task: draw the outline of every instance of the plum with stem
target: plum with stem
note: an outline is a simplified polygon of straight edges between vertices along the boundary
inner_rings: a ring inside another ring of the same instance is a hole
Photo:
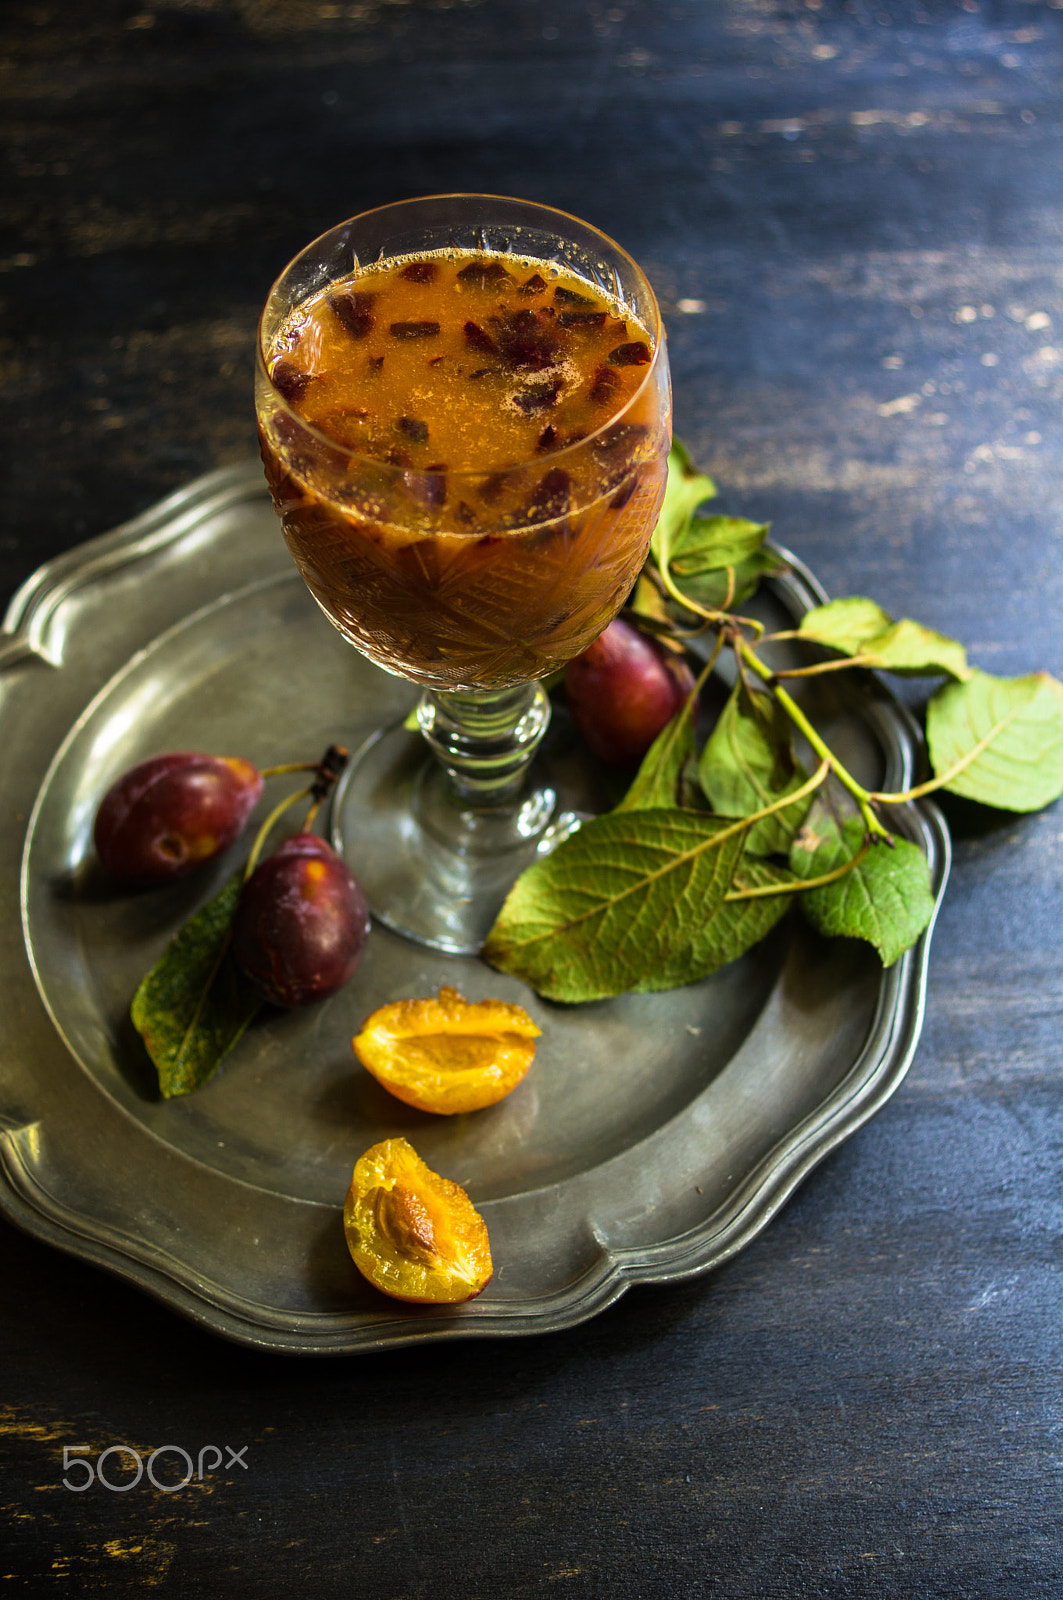
[[[351,977],[360,960],[369,929],[369,916],[364,894],[348,867],[327,842],[316,834],[304,831],[291,837],[255,868],[242,890],[232,927],[233,951],[238,964],[273,1004],[296,1009],[335,993]]]

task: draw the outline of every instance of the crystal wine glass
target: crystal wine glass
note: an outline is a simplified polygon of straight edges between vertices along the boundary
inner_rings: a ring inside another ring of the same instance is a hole
[[[653,292],[639,268],[619,246],[585,222],[544,206],[490,195],[448,195],[398,202],[347,220],[305,248],[280,275],[267,300],[260,326],[255,396],[263,460],[286,541],[309,589],[329,619],[370,661],[423,687],[415,733],[403,725],[380,731],[355,755],[333,806],[333,841],[352,867],[380,921],[426,945],[449,951],[477,951],[507,891],[522,868],[572,827],[553,783],[532,764],[550,715],[543,680],[585,649],[621,608],[641,567],[664,492],[670,436],[670,390],[663,328]]]

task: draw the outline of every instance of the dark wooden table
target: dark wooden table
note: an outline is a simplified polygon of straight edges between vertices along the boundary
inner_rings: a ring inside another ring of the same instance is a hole
[[[766,519],[835,594],[864,593],[966,641],[975,663],[999,673],[1063,669],[1063,275],[1062,0],[616,0],[343,0],[127,0],[9,0],[0,18],[6,156],[0,270],[4,325],[5,477],[0,587],[7,595],[45,559],[137,513],[203,471],[253,453],[249,373],[257,311],[276,269],[303,243],[341,217],[401,195],[463,189],[519,194],[584,215],[626,244],[658,286],[672,344],[677,430],[721,486],[720,508]],[[594,1322],[555,1336],[321,1362],[257,1355],[205,1334],[112,1278],[1,1225],[4,1578],[14,1593],[433,1597],[986,1597],[1063,1596],[1060,1179],[1063,1156],[1063,834],[1059,809],[1022,819],[952,809],[957,860],[934,943],[925,1035],[907,1081],[877,1118],[821,1165],[767,1231],[720,1272],[670,1289],[635,1290]],[[180,1494],[65,1490],[63,1446],[247,1450]]]

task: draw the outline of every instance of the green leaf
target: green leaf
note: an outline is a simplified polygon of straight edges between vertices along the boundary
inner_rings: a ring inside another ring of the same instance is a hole
[[[686,763],[695,755],[696,749],[693,723],[697,702],[697,692],[692,692],[685,703],[656,737],[643,759],[634,779],[626,793],[614,809],[618,811],[653,808],[666,808],[677,805],[680,782]]]
[[[799,626],[799,634],[848,655],[859,655],[866,665],[899,674],[919,676],[945,674],[957,680],[965,680],[971,676],[964,647],[956,641],[907,618],[896,622],[872,601],[858,597],[832,601],[805,614]]]
[[[977,670],[967,683],[945,685],[931,697],[927,712],[927,739],[932,768],[939,778],[947,776],[943,788],[983,804],[1018,812],[1037,811],[1063,794],[1063,684],[1046,673],[1003,679]]]
[[[961,681],[970,678],[972,670],[968,665],[964,647],[956,641],[908,619],[901,619],[884,632],[867,641],[861,653],[868,658],[867,664],[900,675],[924,676],[942,673]]]
[[[698,773],[696,752],[686,760],[679,770],[676,804],[681,808],[693,810],[706,814],[711,813],[712,808],[704,793]]]
[[[238,968],[229,950],[230,927],[243,882],[239,873],[182,927],[157,963],[142,981],[132,1002],[131,1017],[156,1068],[164,1098],[186,1094],[201,1086],[246,1028],[263,1003],[261,995]]]
[[[801,897],[802,910],[814,927],[828,936],[860,938],[873,945],[887,968],[915,943],[933,916],[934,898],[928,863],[922,852],[911,842],[895,838],[892,848],[881,842],[875,843],[853,869],[833,883],[804,892]],[[821,807],[816,808],[813,819],[798,837],[791,852],[790,865],[800,878],[812,878],[827,874],[854,858],[865,844],[865,826],[861,817],[848,818],[840,829]]]
[[[664,808],[615,812],[590,820],[551,854],[525,871],[514,886],[481,952],[490,965],[525,980],[545,998],[575,1003],[604,998],[639,988],[657,970],[666,969],[721,904],[741,855],[744,829],[698,813]]]
[[[788,909],[795,897],[792,893],[782,892],[762,897],[724,900],[685,946],[680,949],[665,966],[647,975],[634,992],[653,992],[681,986],[705,977],[744,954],[767,935]],[[744,857],[737,868],[730,893],[753,888],[784,888],[796,881],[793,874],[781,866]]]
[[[794,761],[788,738],[776,730],[767,714],[758,711],[748,691],[739,684],[732,692],[703,751],[698,768],[702,786],[714,810],[722,816],[746,817],[799,788],[807,776]],[[786,852],[811,803],[809,797],[755,823],[747,836],[746,849],[751,856]]]
[[[711,571],[685,578],[675,586],[698,605],[708,609],[720,609],[727,602],[730,607],[740,605],[754,592],[762,577],[786,570],[786,564],[778,554],[762,547],[755,554],[734,567],[732,592],[728,601],[729,579],[728,570]]]
[[[716,490],[713,481],[694,467],[684,446],[676,439],[669,454],[667,484],[661,510],[651,542],[652,554],[663,571],[670,564],[673,542],[689,522],[694,512],[702,502],[715,496]]]
[[[670,563],[672,574],[678,579],[738,566],[756,554],[765,540],[769,525],[727,516],[693,517],[686,526],[677,532],[671,546]]]
[[[639,577],[625,609],[635,613],[643,623],[649,622],[668,634],[674,634],[674,625],[671,621],[666,601],[644,570]]]
[[[892,618],[872,600],[861,597],[850,597],[835,600],[806,612],[801,619],[798,631],[800,635],[850,655],[859,653],[866,642],[887,630],[892,624]]]

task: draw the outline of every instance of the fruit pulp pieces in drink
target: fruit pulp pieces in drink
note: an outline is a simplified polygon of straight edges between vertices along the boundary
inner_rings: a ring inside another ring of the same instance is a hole
[[[260,421],[264,461],[290,548],[314,596],[339,629],[381,666],[434,687],[498,687],[545,675],[581,651],[619,609],[644,558],[664,486],[668,440],[668,380],[645,329],[590,282],[535,260],[452,255],[393,262],[332,285],[297,308],[266,351],[273,385],[260,378]]]
[[[302,417],[349,449],[408,468],[459,473],[493,471],[548,455],[571,439],[590,435],[624,408],[642,382],[653,351],[650,336],[596,287],[557,269],[536,270],[534,261],[428,258],[374,268],[324,289],[295,310],[274,342],[270,365],[275,381]],[[519,496],[513,495],[507,508],[520,514]]]

